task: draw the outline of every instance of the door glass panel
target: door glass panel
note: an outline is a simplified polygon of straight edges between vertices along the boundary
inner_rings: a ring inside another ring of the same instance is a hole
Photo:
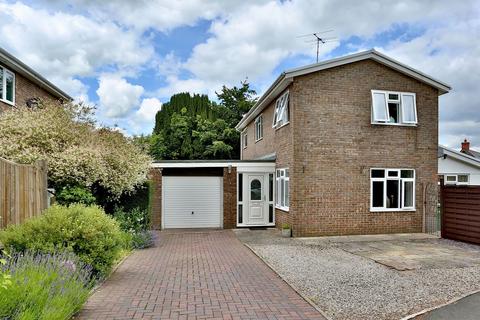
[[[269,174],[269,201],[273,201],[273,174]]]
[[[269,223],[273,223],[273,206],[271,203],[269,206]]]
[[[260,180],[256,179],[255,179],[251,181],[250,189],[251,193],[251,200],[261,200],[262,198],[262,193],[261,184]]]
[[[399,208],[399,180],[387,180],[387,196],[386,203],[387,203],[386,207],[389,208]]]
[[[238,179],[238,201],[241,202],[243,201],[243,174],[239,174]]]
[[[238,223],[241,224],[243,223],[243,206],[244,205],[240,204],[238,206]]]

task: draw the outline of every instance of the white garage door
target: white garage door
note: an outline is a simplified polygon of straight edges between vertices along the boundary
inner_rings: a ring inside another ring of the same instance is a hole
[[[163,228],[220,228],[223,224],[223,215],[222,211],[223,201],[223,177],[190,176],[186,177],[172,176],[166,176],[162,178],[163,201]]]

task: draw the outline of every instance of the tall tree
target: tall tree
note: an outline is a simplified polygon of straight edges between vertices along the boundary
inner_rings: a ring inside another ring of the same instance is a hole
[[[255,91],[251,89],[246,81],[241,83],[241,87],[228,88],[224,85],[221,91],[217,94],[220,104],[210,101],[207,96],[187,93],[182,93],[172,96],[169,102],[165,103],[160,111],[156,114],[155,125],[150,141],[150,154],[156,159],[238,159],[240,150],[239,133],[235,130],[235,126],[241,118],[255,103],[254,95]]]

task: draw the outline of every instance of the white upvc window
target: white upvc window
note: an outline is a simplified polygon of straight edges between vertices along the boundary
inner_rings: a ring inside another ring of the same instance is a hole
[[[444,183],[447,184],[460,185],[464,184],[465,185],[469,183],[469,175],[467,174],[449,174],[445,175]]]
[[[273,128],[277,128],[277,129],[289,123],[289,92],[287,91],[281,96],[277,99],[275,107],[273,123]]]
[[[15,104],[15,74],[2,66],[0,66],[0,101],[13,105]]]
[[[247,129],[246,129],[242,132],[241,136],[241,140],[242,146],[244,149],[247,148],[248,144],[248,140]]]
[[[370,171],[370,180],[371,184],[370,189],[370,211],[411,211],[415,210],[415,170],[411,169],[395,169],[373,168]]]
[[[276,183],[275,204],[276,208],[278,208],[287,211],[289,210],[289,171],[288,167],[283,169],[276,169]]]
[[[372,99],[372,123],[376,124],[417,125],[416,95],[415,93],[374,90],[371,91]]]
[[[258,141],[262,139],[263,137],[263,115],[259,115],[255,120],[255,141]]]

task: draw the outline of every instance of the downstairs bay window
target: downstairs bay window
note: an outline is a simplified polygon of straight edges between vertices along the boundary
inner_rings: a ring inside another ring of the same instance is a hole
[[[415,210],[415,170],[411,169],[379,169],[375,168],[370,171],[371,190],[370,193],[371,197],[370,206],[370,211],[390,211]]]
[[[275,206],[280,209],[287,211],[289,210],[289,168],[283,169],[276,169],[276,183]]]

